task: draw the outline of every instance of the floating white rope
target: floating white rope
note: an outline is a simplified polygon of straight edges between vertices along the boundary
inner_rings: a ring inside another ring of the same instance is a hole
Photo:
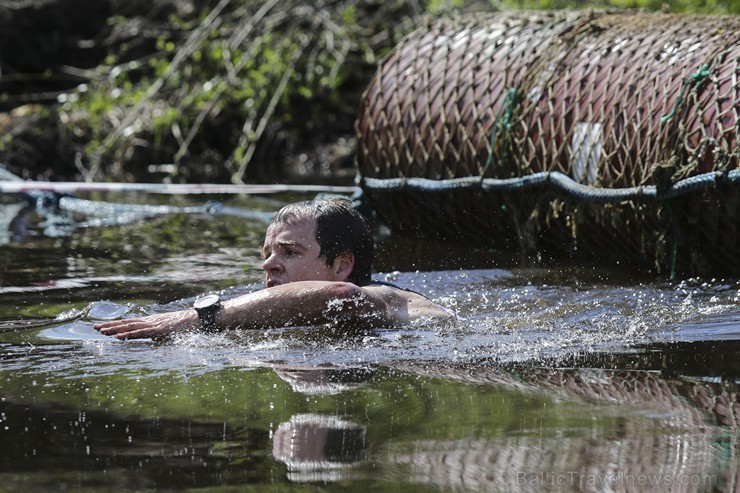
[[[347,186],[302,185],[278,184],[183,184],[137,183],[75,182],[9,181],[3,179],[0,183],[0,193],[18,193],[41,192],[66,193],[93,192],[140,192],[164,194],[241,194],[256,195],[292,192],[299,193],[353,193],[358,191],[359,187]]]

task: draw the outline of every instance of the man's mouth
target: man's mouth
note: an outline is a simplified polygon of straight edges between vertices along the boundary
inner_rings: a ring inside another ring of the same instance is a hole
[[[266,281],[266,285],[268,288],[276,286],[281,284],[278,280],[274,279],[267,279]]]

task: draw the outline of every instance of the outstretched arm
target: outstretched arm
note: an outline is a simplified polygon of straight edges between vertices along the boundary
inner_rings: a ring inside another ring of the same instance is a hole
[[[345,282],[303,281],[275,286],[222,302],[222,309],[217,312],[215,320],[217,326],[224,329],[249,328],[263,328],[322,324],[334,322],[380,326],[394,325],[406,319],[407,315],[400,313],[397,306],[392,306],[392,297]],[[101,323],[94,326],[101,334],[114,336],[121,339],[160,337],[179,332],[199,329],[200,322],[194,308],[142,317]]]

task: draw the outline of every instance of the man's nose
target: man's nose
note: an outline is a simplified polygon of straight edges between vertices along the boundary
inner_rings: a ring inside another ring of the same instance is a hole
[[[262,269],[267,272],[276,271],[280,270],[280,264],[275,257],[275,255],[269,255],[264,261],[262,265]]]

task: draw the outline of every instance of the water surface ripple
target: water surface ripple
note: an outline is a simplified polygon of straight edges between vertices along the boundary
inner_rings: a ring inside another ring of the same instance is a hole
[[[740,480],[740,281],[692,278],[672,283],[656,275],[632,276],[618,266],[569,266],[528,268],[499,264],[486,249],[424,243],[417,248],[386,238],[381,242],[377,278],[424,294],[459,314],[455,327],[423,325],[380,330],[370,325],[355,335],[337,334],[332,327],[304,327],[208,334],[181,334],[168,341],[120,341],[97,334],[91,327],[97,321],[188,308],[199,294],[215,291],[228,298],[262,288],[259,252],[266,215],[292,196],[277,200],[231,199],[224,205],[253,212],[216,218],[208,214],[165,214],[127,223],[70,216],[58,236],[47,235],[48,218],[26,210],[22,227],[0,236],[0,442],[0,485],[13,491],[77,490],[189,490],[242,491],[246,486],[292,492],[297,486],[332,491],[391,489],[398,491],[736,491]],[[16,221],[22,207],[4,208]],[[177,202],[179,211],[193,204]]]

